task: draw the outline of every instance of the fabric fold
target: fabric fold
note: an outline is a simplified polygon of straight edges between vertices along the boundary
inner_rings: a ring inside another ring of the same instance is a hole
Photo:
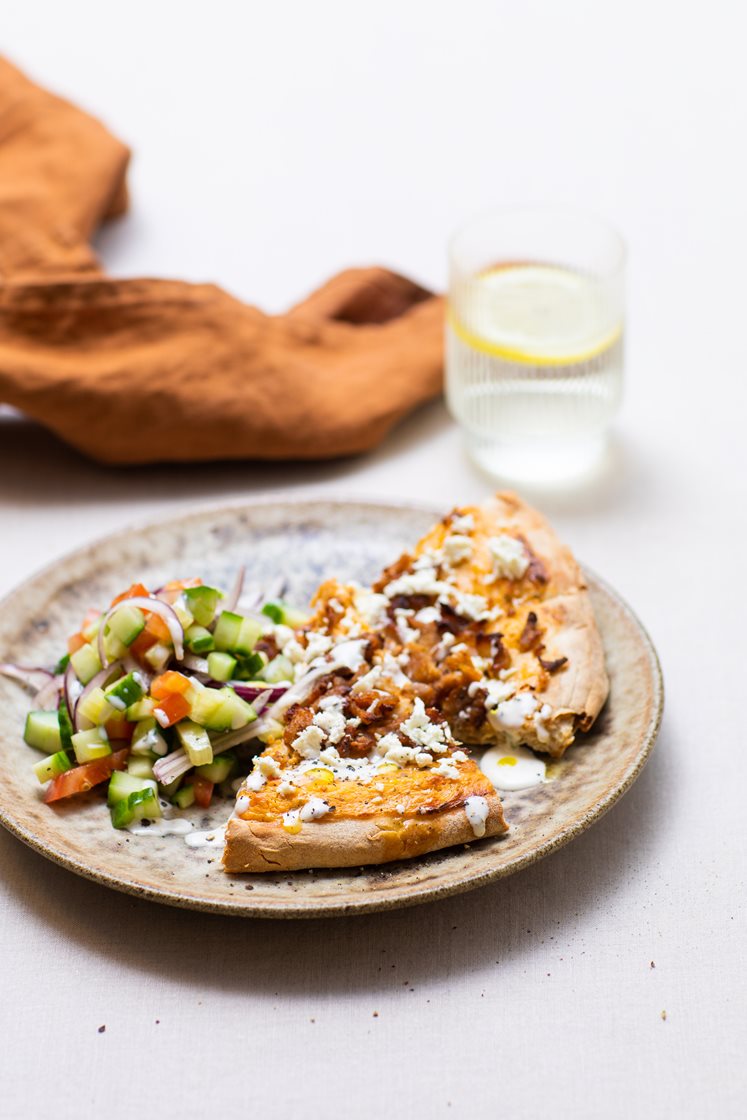
[[[9,63],[0,59],[0,401],[21,410],[97,461],[116,464],[223,459],[321,459],[358,453],[373,448],[404,415],[442,390],[443,301],[419,285],[384,268],[346,269],[284,315],[268,316],[213,285],[147,278],[124,280],[106,278],[89,242],[101,222],[125,209],[128,149],[87,113],[37,87]]]

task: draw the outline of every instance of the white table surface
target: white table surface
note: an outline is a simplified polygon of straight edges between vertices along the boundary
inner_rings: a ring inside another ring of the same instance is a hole
[[[437,904],[353,920],[257,923],[161,908],[105,890],[62,871],[2,832],[0,1113],[9,1117],[237,1116],[736,1117],[747,1114],[745,1043],[745,884],[744,583],[747,462],[744,321],[745,284],[743,32],[730,5],[547,3],[208,4],[35,2],[3,12],[4,49],[44,82],[96,111],[134,147],[132,214],[100,236],[100,248],[111,271],[214,280],[267,309],[280,309],[347,264],[383,263],[442,287],[445,237],[465,217],[490,204],[549,199],[589,207],[616,222],[630,243],[628,386],[611,471],[587,492],[537,499],[579,556],[618,588],[645,621],[661,653],[668,691],[666,719],[653,759],[635,787],[607,817],[567,848],[509,881]],[[445,507],[485,496],[489,484],[470,467],[442,404],[419,411],[369,457],[334,464],[109,470],[87,462],[32,425],[8,418],[0,426],[0,593],[57,555],[130,522],[278,488],[416,499]]]

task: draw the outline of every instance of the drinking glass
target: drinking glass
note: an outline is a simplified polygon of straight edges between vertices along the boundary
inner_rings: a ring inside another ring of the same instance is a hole
[[[446,389],[449,408],[464,430],[467,452],[492,477],[551,484],[580,476],[598,460],[621,400],[623,378],[625,247],[621,237],[604,222],[582,213],[542,208],[500,210],[472,220],[452,237],[449,249],[449,289],[446,334]]]

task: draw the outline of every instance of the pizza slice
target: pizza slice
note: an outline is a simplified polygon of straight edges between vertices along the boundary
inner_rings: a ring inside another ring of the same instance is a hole
[[[601,644],[580,568],[540,515],[511,494],[499,494],[485,505],[454,510],[370,587],[327,581],[316,594],[312,621],[290,636],[282,652],[294,663],[304,695],[286,710],[240,791],[227,831],[223,865],[230,871],[255,871],[378,863],[412,856],[507,831],[500,798],[461,743],[523,744],[558,757],[594,721],[606,697],[608,687]]]

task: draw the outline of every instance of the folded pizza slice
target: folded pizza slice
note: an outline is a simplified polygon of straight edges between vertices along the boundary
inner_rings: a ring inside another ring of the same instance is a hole
[[[231,872],[381,863],[507,831],[498,794],[461,743],[523,745],[558,756],[594,721],[606,697],[608,686],[601,643],[581,570],[544,519],[512,494],[499,494],[484,505],[454,510],[370,587],[330,580],[317,591],[312,621],[289,636],[282,652],[296,667],[295,703],[287,708],[241,789],[226,834],[224,865]]]
[[[310,694],[287,711],[282,731],[255,760],[253,769],[238,793],[234,814],[227,826],[224,865],[228,871],[264,871],[318,867],[338,867],[380,863],[413,856],[507,831],[500,799],[480,769],[454,739],[445,718],[434,708],[427,708],[396,664],[373,638],[358,643],[370,656],[353,672],[343,666],[316,677]]]

